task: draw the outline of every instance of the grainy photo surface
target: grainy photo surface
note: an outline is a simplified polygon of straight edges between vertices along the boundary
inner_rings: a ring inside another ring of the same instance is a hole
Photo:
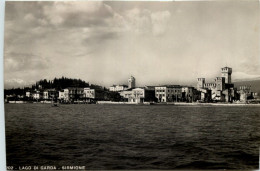
[[[192,170],[217,169],[250,170],[259,169],[260,121],[260,96],[259,1],[211,1],[159,2],[64,1],[26,1],[10,1],[5,3],[4,62],[4,91],[7,170],[131,170],[175,170],[179,169]]]

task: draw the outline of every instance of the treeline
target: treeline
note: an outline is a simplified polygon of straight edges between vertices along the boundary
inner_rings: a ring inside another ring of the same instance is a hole
[[[20,95],[24,95],[26,91],[28,91],[32,88],[26,87],[24,88],[16,88],[8,89],[4,89],[4,94],[5,96],[3,97],[6,97],[6,95],[17,95],[15,96]]]
[[[44,79],[36,82],[36,84],[32,86],[32,89],[39,89],[37,88],[46,89],[50,89],[55,88],[53,89],[60,90],[69,87],[78,87],[80,88],[89,87],[89,83],[86,82],[80,79],[74,79],[63,77],[61,78],[54,78],[54,80],[48,80]]]

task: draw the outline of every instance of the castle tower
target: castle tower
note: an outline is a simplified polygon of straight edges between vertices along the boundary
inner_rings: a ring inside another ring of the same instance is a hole
[[[216,77],[215,81],[216,85],[216,89],[220,91],[223,91],[225,88],[225,77]]]
[[[197,90],[198,89],[204,88],[205,80],[205,78],[198,78],[197,86]]]
[[[221,69],[222,77],[226,78],[225,79],[225,83],[227,84],[231,84],[231,80],[232,68],[226,67],[222,68]]]
[[[132,75],[128,80],[128,88],[134,88],[135,86],[135,79]]]

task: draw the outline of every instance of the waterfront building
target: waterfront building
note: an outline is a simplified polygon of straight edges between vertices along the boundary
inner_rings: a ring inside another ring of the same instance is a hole
[[[241,86],[239,87],[240,91],[239,89],[240,101],[242,102],[246,102],[249,98],[253,98],[253,94],[251,90],[251,86],[243,85],[245,86]]]
[[[181,101],[182,93],[182,87],[179,85],[164,85],[162,86],[156,86],[155,89],[155,97],[157,98],[158,102],[174,102]]]
[[[82,93],[84,93],[83,97],[87,99],[95,99],[95,89],[85,88],[84,87],[84,92]]]
[[[109,91],[117,92],[127,90],[128,88],[128,86],[126,85],[114,85],[109,87]]]
[[[65,94],[64,90],[60,90],[62,91],[59,91],[58,99],[63,100],[65,99]]]
[[[69,101],[70,100],[69,95],[69,89],[65,88],[67,89],[62,90],[64,91],[63,95],[64,93],[64,99],[62,100],[67,101]]]
[[[48,93],[48,91],[43,91],[43,99],[45,100],[49,98]]]
[[[155,91],[155,87],[157,86],[147,86],[143,87],[147,90],[150,90]]]
[[[136,84],[135,86],[135,79],[132,75],[128,80],[128,87],[129,89],[134,88],[135,88]]]
[[[207,89],[200,89],[200,100],[203,102],[209,102],[211,99],[211,95],[212,97],[211,92],[212,94],[211,90]]]
[[[145,94],[145,89],[143,88],[136,88],[132,90],[132,94],[129,98],[128,100],[129,102],[142,103],[144,102]]]
[[[214,81],[214,83],[207,83],[205,82],[205,78],[198,78],[197,83],[197,90],[200,91],[201,91],[201,100],[207,100],[209,99],[205,98],[206,96],[208,97],[209,92],[205,91],[206,90],[210,90],[210,94],[211,94],[210,100],[215,101],[230,102],[234,100],[235,95],[234,84],[232,84],[231,80],[232,68],[226,67],[222,68],[221,69],[221,77],[216,77]]]
[[[38,90],[32,92],[32,98],[35,100],[39,100],[41,98],[40,93],[40,91],[36,91]]]
[[[134,103],[152,102],[154,102],[156,100],[155,97],[155,92],[156,91],[147,89],[144,87],[140,87],[142,88],[134,88],[130,90],[122,91],[120,92],[120,96],[122,96],[122,98],[126,99],[126,101]]]
[[[54,89],[47,89],[43,91],[43,98],[44,100],[48,100],[52,99],[56,97],[56,90]]]
[[[259,99],[259,96],[257,92],[253,92],[252,95],[254,99]]]
[[[60,91],[59,92],[59,99],[65,101],[65,102],[78,101],[78,100],[83,101],[90,101],[90,99],[95,99],[96,97],[95,89],[92,89],[88,87],[86,88],[71,87],[64,89]]]
[[[26,97],[30,98],[31,96],[31,92],[29,91],[27,91],[25,95]]]
[[[185,101],[190,102],[194,101],[195,90],[194,87],[184,86],[181,88],[182,90],[181,89],[182,93],[182,101]]]
[[[128,100],[131,96],[132,94],[132,90],[128,90],[119,92],[121,94],[119,95],[123,97],[121,98],[127,99],[128,102]]]
[[[255,103],[260,103],[260,98],[258,93],[256,92],[252,92],[252,99],[248,99],[252,102]]]
[[[84,94],[84,88],[73,87],[69,87],[69,88],[64,89],[64,101],[73,101],[78,100],[83,98]]]

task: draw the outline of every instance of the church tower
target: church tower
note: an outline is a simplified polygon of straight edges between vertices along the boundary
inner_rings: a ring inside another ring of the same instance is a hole
[[[132,75],[128,80],[128,88],[135,88],[135,79]]]

